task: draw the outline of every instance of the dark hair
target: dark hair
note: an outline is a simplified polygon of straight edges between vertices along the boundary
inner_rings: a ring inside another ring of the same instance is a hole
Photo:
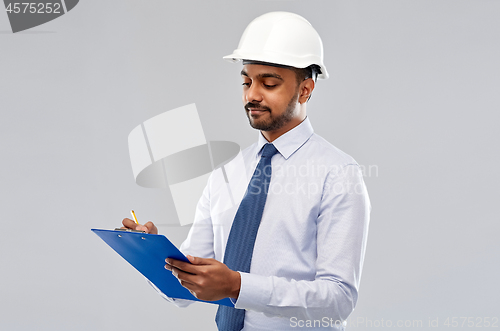
[[[294,71],[296,75],[297,83],[299,85],[305,80],[309,78],[312,78],[316,83],[317,77],[320,73],[321,75],[321,69],[318,65],[314,64],[304,68],[287,67]]]
[[[297,84],[297,89],[303,81],[307,79],[312,78],[316,83],[317,79],[317,75],[321,74],[321,68],[317,65],[313,64],[305,68],[301,68],[289,67],[291,70],[295,72]],[[309,101],[312,95],[312,94],[308,97],[307,101]]]

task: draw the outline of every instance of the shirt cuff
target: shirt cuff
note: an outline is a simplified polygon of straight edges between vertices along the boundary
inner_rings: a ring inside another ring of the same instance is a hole
[[[156,287],[156,285],[147,279],[146,279],[151,286],[157,291],[162,298],[173,304],[178,307],[183,308],[188,306],[194,302],[194,301],[182,299],[178,299],[169,297],[162,292],[161,290]]]
[[[273,283],[272,277],[251,274],[243,272],[239,272],[241,277],[241,282],[239,296],[235,303],[235,308],[253,310],[258,311],[262,311],[269,301],[272,293]]]

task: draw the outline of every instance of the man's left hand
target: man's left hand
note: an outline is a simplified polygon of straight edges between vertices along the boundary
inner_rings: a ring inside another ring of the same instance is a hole
[[[178,278],[182,286],[186,287],[197,299],[208,301],[216,301],[228,297],[236,299],[238,298],[241,282],[240,274],[230,269],[224,264],[214,259],[210,259],[188,256],[187,257],[191,264],[186,262],[172,259],[166,259],[167,264],[165,266],[166,270],[171,270],[173,275]]]

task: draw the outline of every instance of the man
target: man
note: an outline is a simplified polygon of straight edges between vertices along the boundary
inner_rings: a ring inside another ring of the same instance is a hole
[[[370,204],[359,166],[353,158],[336,148],[314,133],[306,113],[306,104],[315,86],[316,78],[327,79],[328,75],[323,62],[322,40],[307,20],[293,13],[273,12],[258,17],[247,27],[235,52],[224,58],[233,61],[243,60],[243,99],[244,107],[251,126],[260,131],[258,142],[242,151],[244,166],[237,167],[234,160],[226,166],[233,177],[241,178],[241,185],[232,187],[236,203],[235,208],[222,208],[229,198],[226,191],[228,174],[218,170],[212,174],[198,204],[194,223],[186,240],[180,247],[192,264],[169,259],[166,265],[185,287],[199,299],[213,301],[230,297],[236,308],[220,306],[216,319],[219,330],[285,330],[303,326],[312,329],[343,330],[346,320],[356,304],[369,222]],[[158,233],[153,223],[137,226],[131,219],[123,219],[124,227]],[[179,306],[187,305],[186,300],[169,299]]]

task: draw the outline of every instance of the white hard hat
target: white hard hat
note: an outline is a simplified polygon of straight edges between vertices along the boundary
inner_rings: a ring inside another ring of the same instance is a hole
[[[299,15],[288,12],[271,12],[260,16],[253,20],[246,28],[241,38],[237,49],[232,54],[222,57],[225,59],[232,62],[243,60],[257,61],[294,67],[299,68],[305,68],[314,64],[320,66],[321,72],[317,78],[327,79],[329,75],[323,62],[323,45],[320,36],[308,21]]]

